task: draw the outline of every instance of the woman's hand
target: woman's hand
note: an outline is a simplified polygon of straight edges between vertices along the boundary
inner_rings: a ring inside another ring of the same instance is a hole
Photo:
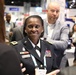
[[[58,69],[56,70],[55,70],[45,75],[55,75],[61,71]]]
[[[27,69],[25,67],[20,70],[23,72]],[[23,65],[21,62],[20,66],[22,67]]]
[[[61,71],[58,69],[56,70],[55,70],[45,75],[55,75]],[[23,72],[27,69],[25,67],[20,70]],[[23,65],[21,62],[20,66],[22,67]]]

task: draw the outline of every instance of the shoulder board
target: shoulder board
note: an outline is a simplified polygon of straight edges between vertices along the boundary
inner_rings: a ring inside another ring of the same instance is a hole
[[[10,44],[15,45],[19,44],[18,43],[17,41],[13,41],[11,42],[10,43]]]
[[[47,43],[52,44],[54,43],[47,41],[46,40]]]
[[[52,42],[48,42],[50,44],[54,44]]]

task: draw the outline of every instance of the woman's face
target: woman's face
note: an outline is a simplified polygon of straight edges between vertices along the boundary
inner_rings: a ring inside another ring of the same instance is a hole
[[[25,30],[25,31],[27,34],[27,36],[32,40],[30,41],[34,40],[38,41],[40,37],[42,32],[43,32],[43,27],[41,22],[42,21],[37,18],[30,18],[29,20],[28,18],[27,24]]]

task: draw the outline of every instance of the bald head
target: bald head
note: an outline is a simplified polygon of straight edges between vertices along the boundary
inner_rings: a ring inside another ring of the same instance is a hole
[[[60,9],[60,5],[56,2],[50,2],[47,7],[47,9],[54,7],[56,7]]]
[[[48,4],[47,11],[47,17],[49,22],[53,24],[54,23],[55,23],[59,16],[60,9],[60,5],[56,2],[52,2]]]

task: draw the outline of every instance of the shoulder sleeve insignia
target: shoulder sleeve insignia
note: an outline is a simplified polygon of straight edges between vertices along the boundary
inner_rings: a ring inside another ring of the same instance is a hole
[[[11,42],[10,43],[10,44],[15,45],[19,44],[18,43],[17,41],[13,41]]]

